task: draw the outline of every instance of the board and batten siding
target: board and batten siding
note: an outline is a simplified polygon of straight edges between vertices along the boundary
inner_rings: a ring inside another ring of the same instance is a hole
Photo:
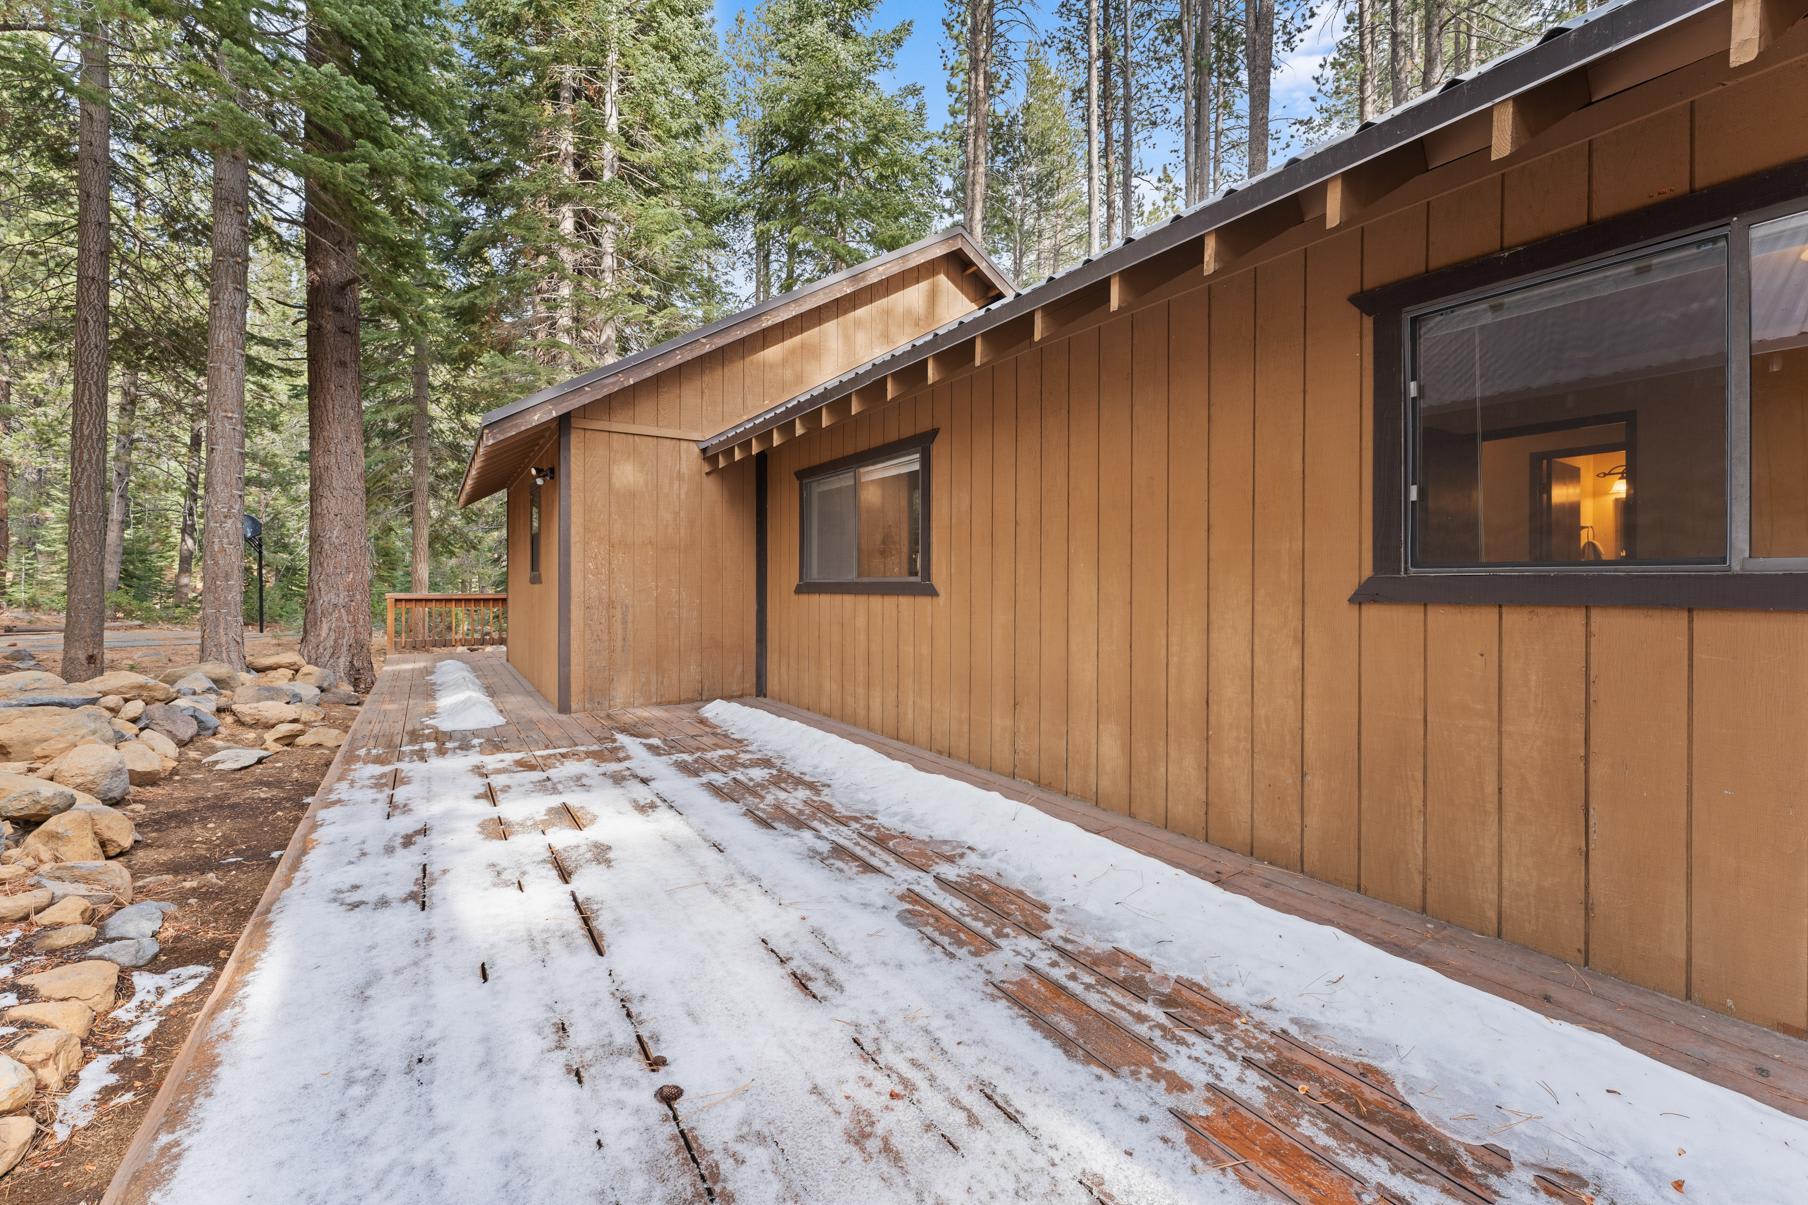
[[[1524,154],[1491,164],[1485,151],[1427,173],[1348,231],[1279,240],[1233,273],[931,386],[770,452],[769,693],[775,698],[1799,1036],[1808,1019],[1808,615],[1655,609],[1349,604],[1371,561],[1370,333],[1350,294],[1808,155],[1808,61],[1799,59],[1726,83],[1724,54],[1588,107]],[[797,594],[798,469],[931,428],[932,597]]]
[[[556,609],[541,623],[532,587],[526,623],[511,633],[511,656],[548,699],[577,711],[651,705],[752,694],[755,687],[755,517],[752,463],[732,472],[706,474],[695,442],[975,309],[989,286],[969,273],[961,256],[948,254],[917,264],[765,329],[716,348],[577,410],[571,415],[570,497],[570,647],[566,698],[557,693]],[[525,478],[510,491],[510,585],[513,604],[517,564],[525,567]]]
[[[509,661],[547,699],[558,698],[558,596],[561,565],[558,535],[559,492],[555,481],[541,488],[540,581],[530,581],[530,531],[531,485],[526,471],[507,490],[507,586],[509,601],[509,636],[506,649]],[[552,466],[556,474],[563,473],[556,434],[533,460],[538,467]]]

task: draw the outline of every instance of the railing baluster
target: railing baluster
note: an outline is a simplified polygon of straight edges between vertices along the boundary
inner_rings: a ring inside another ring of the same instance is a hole
[[[475,647],[507,644],[507,594],[420,594],[390,593],[385,598],[387,646],[390,652],[441,647]]]

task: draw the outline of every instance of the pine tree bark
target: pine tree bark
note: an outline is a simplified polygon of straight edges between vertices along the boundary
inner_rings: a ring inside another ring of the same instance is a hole
[[[140,394],[139,376],[136,370],[128,370],[123,375],[115,427],[111,468],[111,495],[105,539],[104,565],[104,591],[110,595],[119,588],[123,563],[123,546],[130,487],[130,475],[135,439],[135,422]]]
[[[245,347],[248,300],[248,162],[242,148],[226,148],[214,153],[212,194],[212,261],[210,273],[205,442],[206,446],[200,638],[200,657],[244,669],[244,547]]]
[[[187,605],[192,592],[193,561],[196,548],[198,509],[205,421],[204,411],[191,421],[187,453],[184,465],[184,482],[183,503],[178,538],[177,562],[172,591],[174,605],[179,608]]]
[[[577,188],[577,163],[575,121],[576,88],[572,66],[560,69],[557,156],[561,188],[558,211],[560,273],[556,288],[556,317],[560,362],[567,370],[576,371],[578,335],[575,283],[577,272],[577,207],[574,195]]]
[[[968,39],[967,54],[964,205],[965,222],[975,241],[983,245],[988,171],[994,27],[994,0],[968,0]]]
[[[1121,194],[1122,236],[1127,237],[1135,230],[1135,206],[1134,67],[1135,51],[1133,17],[1133,0],[1120,0],[1122,27],[1121,73],[1123,84],[1123,95],[1121,109],[1122,132],[1120,139],[1120,152],[1123,160],[1119,175]]]
[[[1101,249],[1100,111],[1100,0],[1088,0],[1086,41],[1087,49],[1086,116],[1087,163],[1088,257],[1096,257]]]
[[[360,284],[356,232],[342,204],[316,179],[305,183],[303,224],[306,279],[306,346],[310,446],[309,569],[301,653],[309,663],[328,669],[355,690],[368,692],[375,679],[371,647],[371,574],[366,503],[360,352]],[[304,141],[318,154],[331,156],[344,150],[345,138],[311,113],[305,123]],[[336,57],[318,36],[309,48],[330,60]]]
[[[0,451],[0,607],[4,607],[10,581],[11,524],[10,519],[10,461]],[[0,440],[12,430],[12,384],[10,360],[6,353],[4,345],[0,343]],[[0,304],[5,299],[0,295]]]
[[[1116,38],[1110,31],[1110,0],[1104,0],[1106,7],[1101,41],[1100,78],[1104,210],[1103,217],[1103,241],[1109,246],[1117,237],[1117,186],[1118,160],[1116,148],[1116,108],[1118,97],[1116,78]]]
[[[1358,121],[1365,122],[1372,120],[1376,114],[1375,59],[1376,54],[1374,0],[1357,0],[1356,16],[1358,39]]]
[[[1269,157],[1271,96],[1273,62],[1274,16],[1273,0],[1248,0],[1245,11],[1246,70],[1248,83],[1248,137],[1247,160],[1248,174],[1252,177],[1266,171]]]
[[[1398,107],[1407,100],[1407,79],[1409,74],[1410,32],[1408,28],[1408,17],[1401,0],[1388,0],[1390,107]]]
[[[418,594],[430,591],[430,380],[429,376],[430,360],[428,343],[425,336],[416,336],[412,377],[412,430],[411,435],[412,503],[411,512],[412,528],[411,589]]]
[[[67,552],[66,603],[62,675],[68,682],[84,681],[105,672],[104,548],[107,519],[107,455],[110,197],[110,70],[108,32],[100,19],[91,17],[81,31],[80,78],[84,91],[79,103],[77,167],[78,204]]]
[[[1423,53],[1421,71],[1421,91],[1429,91],[1441,78],[1443,67],[1442,40],[1444,19],[1442,6],[1438,0],[1423,0],[1423,30],[1422,37]]]

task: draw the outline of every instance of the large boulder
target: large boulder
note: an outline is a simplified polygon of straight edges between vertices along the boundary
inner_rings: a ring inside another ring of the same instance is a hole
[[[6,1055],[0,1055],[0,1110],[9,1112],[25,1108],[30,1104],[36,1092],[36,1078],[29,1067]]]
[[[156,679],[131,671],[121,670],[107,673],[81,683],[84,688],[97,691],[102,695],[116,695],[124,699],[140,699],[148,704],[168,701],[175,696],[174,688]]]
[[[109,745],[83,744],[73,748],[58,757],[46,768],[51,781],[86,793],[106,804],[123,800],[130,790],[131,780],[127,761],[119,751]]]
[[[77,801],[76,793],[67,786],[62,786],[38,777],[20,774],[0,773],[0,819],[33,823],[40,823],[69,810]]]
[[[272,702],[234,703],[231,709],[235,718],[249,726],[267,728],[286,723],[294,722],[301,718],[302,712],[296,705],[286,702]]]
[[[322,691],[330,690],[338,684],[336,674],[330,669],[312,665],[304,665],[296,674],[294,681],[297,684],[311,685]]]
[[[41,868],[33,883],[50,891],[58,901],[71,897],[77,897],[96,905],[130,904],[133,897],[133,886],[130,873],[122,864],[101,860],[47,865]]]
[[[250,669],[260,672],[282,669],[293,671],[301,671],[307,664],[297,652],[267,652],[248,656],[247,664]]]
[[[50,891],[40,888],[0,896],[0,922],[15,922],[23,920],[52,904],[53,895]]]
[[[233,706],[266,702],[292,703],[292,692],[286,684],[251,683],[238,687],[233,693],[231,700]]]
[[[198,723],[193,713],[186,709],[166,704],[156,704],[147,707],[142,718],[142,729],[158,732],[177,746],[185,745],[194,739],[198,731]]]
[[[57,707],[34,706],[0,711],[0,761],[41,761],[56,757],[86,740],[93,740],[111,746],[117,738],[109,715],[99,709],[72,709]]]
[[[169,770],[169,762],[149,745],[139,740],[129,740],[121,743],[115,750],[125,765],[130,784],[134,786],[154,784],[162,779]]]
[[[41,865],[53,863],[78,863],[103,861],[105,856],[91,815],[72,809],[44,822],[20,844],[21,852]]]
[[[8,1056],[32,1070],[40,1086],[49,1092],[59,1090],[68,1076],[76,1071],[82,1064],[80,1040],[70,1033],[59,1029],[40,1029],[13,1043],[7,1050]]]
[[[0,695],[12,695],[23,691],[47,687],[59,687],[67,685],[64,679],[55,674],[40,670],[25,670],[10,673],[0,674]]]
[[[66,686],[38,687],[0,696],[0,709],[5,709],[41,706],[46,707],[73,708],[93,705],[104,707],[103,696],[84,685]]]
[[[69,815],[82,814],[89,817],[96,837],[106,857],[114,857],[127,851],[136,843],[137,837],[132,821],[122,812],[94,801],[83,800],[77,803]]]
[[[21,977],[18,982],[44,1000],[72,1000],[86,1005],[98,1014],[105,1014],[113,1008],[119,972],[119,966],[109,961],[91,959],[54,968],[47,971]]]

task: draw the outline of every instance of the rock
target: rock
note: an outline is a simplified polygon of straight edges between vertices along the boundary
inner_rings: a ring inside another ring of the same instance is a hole
[[[169,685],[148,676],[130,671],[122,670],[101,675],[80,684],[104,695],[117,695],[125,699],[140,699],[148,704],[168,701],[175,696],[175,690]]]
[[[263,747],[274,752],[286,747],[307,731],[307,726],[299,723],[289,722],[275,725],[266,733]]]
[[[43,1000],[72,1000],[86,1005],[97,1014],[109,1013],[114,1005],[119,966],[112,962],[98,959],[89,959],[21,977],[17,982],[31,990]]]
[[[0,865],[0,885],[9,884],[29,877],[31,871],[27,868],[20,866]]]
[[[147,705],[142,699],[133,699],[124,702],[118,713],[117,718],[130,722],[137,722],[142,715]]]
[[[158,676],[160,681],[173,686],[182,680],[197,674],[207,678],[216,687],[229,687],[235,684],[237,679],[237,671],[227,663],[219,661],[207,661],[169,669]]]
[[[20,846],[21,850],[41,864],[97,862],[105,858],[91,816],[72,809],[44,822]]]
[[[129,938],[109,942],[96,946],[89,952],[94,958],[104,959],[124,967],[136,968],[146,965],[160,953],[160,945],[156,940],[149,938]]]
[[[306,664],[300,655],[294,652],[273,652],[247,656],[247,664],[250,669],[260,672],[283,669],[293,672],[305,668]]]
[[[294,681],[299,684],[311,685],[322,691],[330,690],[337,685],[337,678],[332,670],[313,665],[305,665],[296,672]]]
[[[137,725],[115,717],[111,720],[111,725],[118,736],[121,742],[135,739],[139,732]]]
[[[177,910],[175,905],[165,901],[143,901],[122,909],[106,920],[100,928],[100,935],[109,939],[151,938],[156,936],[164,922],[166,914]]]
[[[343,745],[347,735],[343,730],[328,726],[319,726],[311,729],[294,742],[296,747],[315,747],[335,749]]]
[[[292,682],[296,672],[287,668],[278,668],[258,674],[258,682],[269,684],[285,685]]]
[[[139,740],[129,740],[116,747],[116,752],[125,764],[130,784],[134,786],[154,784],[162,779],[168,771],[168,760],[149,745]]]
[[[144,729],[140,734],[136,741],[157,753],[159,757],[173,763],[179,758],[179,749],[175,742],[162,733],[152,729]]]
[[[93,917],[94,907],[84,899],[74,896],[65,896],[33,916],[35,924],[53,926],[79,924],[87,924]]]
[[[130,904],[133,897],[132,877],[125,867],[115,862],[93,860],[55,864],[42,867],[33,880],[35,884],[51,891],[57,901],[74,895],[96,905]]]
[[[203,715],[216,715],[219,708],[219,701],[216,695],[196,695],[194,696],[185,696],[173,701],[172,705],[185,709],[198,716]]]
[[[252,683],[236,688],[230,700],[233,706],[266,702],[286,703],[291,701],[291,690],[285,685],[276,685],[264,683]]]
[[[203,760],[202,764],[216,769],[230,771],[243,770],[260,762],[272,755],[270,750],[245,747],[233,747],[221,751]]]
[[[172,685],[178,695],[189,696],[213,693],[217,688],[215,682],[205,674],[193,672],[175,681]]]
[[[57,686],[31,689],[10,695],[0,696],[0,709],[18,708],[32,706],[71,708],[102,705],[103,697],[91,690],[78,686]]]
[[[118,810],[93,801],[79,801],[69,814],[84,814],[90,818],[95,835],[106,857],[115,857],[129,850],[136,843],[137,835],[131,819]]]
[[[95,940],[98,934],[93,926],[86,924],[72,924],[43,929],[37,932],[31,940],[31,947],[38,952],[52,952],[86,944]]]
[[[33,914],[51,905],[54,896],[50,891],[40,888],[7,895],[0,895],[0,922],[12,922],[24,920]]]
[[[299,704],[295,705],[298,720],[309,725],[317,724],[325,718],[325,713],[323,709],[314,705]]]
[[[23,1160],[36,1133],[37,1125],[34,1119],[28,1115],[0,1117],[0,1177],[4,1177]]]
[[[0,1110],[11,1111],[23,1108],[29,1105],[36,1092],[36,1078],[29,1067],[6,1055],[0,1055]]]
[[[313,705],[317,703],[321,694],[319,688],[305,684],[291,684],[290,689],[292,702],[303,705]]]
[[[0,819],[40,823],[73,808],[77,798],[73,790],[36,777],[20,774],[0,773]]]
[[[362,697],[353,691],[341,689],[334,689],[323,692],[320,698],[319,702],[323,704],[333,704],[357,707],[361,705],[363,701]]]
[[[64,679],[55,674],[40,670],[27,670],[3,674],[0,674],[0,695],[12,695],[23,691],[48,687],[59,687],[68,685]]]
[[[121,695],[109,694],[99,698],[98,705],[109,712],[117,715],[124,705],[125,700]]]
[[[53,782],[88,793],[104,803],[119,802],[129,793],[131,784],[130,773],[125,757],[114,748],[90,744],[79,745],[58,757],[50,777]]]
[[[220,721],[212,711],[195,708],[186,711],[196,725],[198,735],[205,737],[217,733],[220,726]]]
[[[15,1042],[8,1048],[7,1053],[12,1059],[32,1070],[39,1085],[50,1092],[60,1089],[67,1077],[78,1069],[82,1062],[80,1040],[73,1034],[55,1028],[36,1031]]]
[[[296,721],[302,714],[296,705],[285,702],[263,702],[241,703],[235,702],[231,709],[234,716],[239,722],[256,727],[273,727],[280,724]]]
[[[56,757],[88,738],[110,746],[114,742],[115,734],[111,726],[111,717],[97,708],[92,710],[34,706],[0,711],[0,757],[8,760],[43,761]]]
[[[85,1038],[91,1030],[95,1017],[93,1010],[86,1005],[75,1001],[47,1001],[17,1005],[4,1011],[4,1021],[45,1026],[73,1034],[78,1038]]]
[[[197,735],[198,725],[193,713],[189,710],[164,704],[147,706],[142,718],[144,727],[160,733],[177,746],[185,745]]]

